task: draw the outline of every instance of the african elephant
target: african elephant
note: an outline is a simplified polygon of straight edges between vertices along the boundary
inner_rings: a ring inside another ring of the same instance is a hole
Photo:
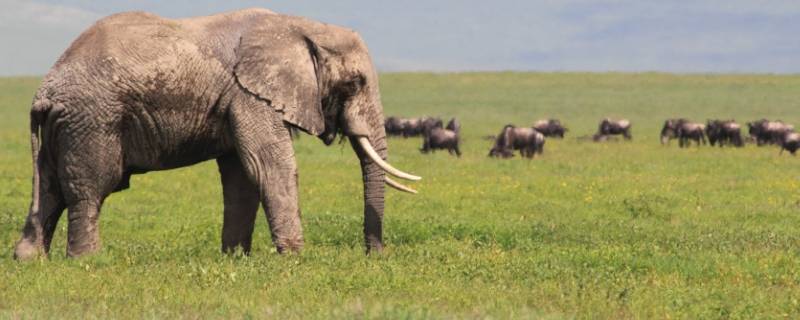
[[[490,151],[489,156],[506,158],[513,157],[513,150],[519,150],[522,156],[528,158],[533,158],[535,154],[542,154],[545,141],[544,135],[533,128],[518,128],[508,123],[497,136],[495,143]]]
[[[603,141],[607,140],[608,136],[613,135],[622,135],[627,140],[633,139],[630,132],[631,126],[630,121],[626,119],[614,120],[608,118],[604,118],[600,123],[598,127],[598,131],[593,137],[593,141]]]
[[[744,143],[741,136],[741,126],[733,120],[714,120],[708,119],[706,125],[705,132],[709,142],[713,147],[716,143],[721,147],[728,143],[737,147],[743,147]]]
[[[765,144],[781,144],[781,140],[786,133],[794,131],[794,126],[785,123],[779,120],[775,121],[770,121],[766,119],[761,119],[751,122],[747,122],[749,135],[754,138],[758,146],[761,146]]]
[[[558,119],[554,119],[549,119],[538,120],[534,123],[532,127],[541,133],[546,137],[550,137],[563,138],[568,129],[562,125]]]
[[[454,154],[459,158],[461,154],[459,147],[460,137],[460,124],[456,118],[452,118],[448,123],[446,128],[435,127],[431,129],[427,129],[423,135],[423,147],[419,150],[423,153],[433,152],[437,149],[446,149],[451,155]]]
[[[279,252],[298,251],[304,244],[298,200],[298,177],[289,130],[293,126],[320,138],[328,146],[339,135],[346,136],[360,161],[364,188],[364,236],[367,252],[383,250],[384,183],[407,189],[384,176],[385,172],[410,180],[420,179],[386,164],[387,151],[377,73],[362,38],[351,30],[302,18],[277,14],[263,9],[251,9],[204,17],[174,20],[143,12],[122,13],[103,18],[81,34],[67,49],[45,77],[33,100],[31,115],[31,136],[34,168],[32,205],[15,250],[15,258],[26,259],[48,252],[57,221],[66,207],[68,214],[67,256],[79,256],[100,250],[98,220],[104,199],[111,193],[129,188],[130,175],[187,166],[215,158],[220,170],[224,203],[222,251],[229,251],[238,246],[249,252],[255,216],[259,203],[265,208],[273,242]]]

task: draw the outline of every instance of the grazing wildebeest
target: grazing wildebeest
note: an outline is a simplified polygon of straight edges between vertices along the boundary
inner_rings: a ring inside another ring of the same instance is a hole
[[[404,131],[404,126],[407,121],[408,120],[392,116],[387,118],[386,118],[384,123],[385,131],[387,136],[402,136]]]
[[[785,133],[794,131],[794,126],[785,123],[779,120],[775,121],[770,121],[766,119],[762,119],[747,123],[750,136],[754,138],[758,146],[761,146],[765,144],[780,144],[783,137],[784,137]]]
[[[742,147],[744,144],[741,135],[741,126],[733,120],[716,120],[708,119],[705,131],[707,137],[710,144],[713,146],[717,143],[721,148],[726,144],[730,144],[737,147]]]
[[[662,145],[669,144],[670,140],[678,138],[677,131],[678,123],[682,121],[688,121],[684,118],[673,118],[671,119],[667,119],[664,124],[662,128],[660,136],[660,140]]]
[[[632,139],[632,136],[630,132],[631,126],[630,121],[626,119],[614,120],[608,118],[604,118],[600,123],[598,127],[598,131],[593,137],[593,141],[603,141],[607,140],[609,135],[623,135],[626,140]]]
[[[519,128],[510,124],[505,126],[497,137],[494,145],[490,151],[489,156],[494,157],[501,157],[505,158],[512,157],[514,150],[519,150],[522,156],[528,158],[533,158],[535,154],[542,154],[545,141],[544,135],[533,128],[527,128],[523,127]]]
[[[432,117],[408,118],[390,117],[385,119],[384,125],[387,135],[403,136],[404,138],[422,135],[425,131],[436,127],[441,128],[443,127],[443,123],[440,118]]]
[[[452,118],[448,123],[447,128],[434,127],[423,133],[423,147],[419,150],[423,153],[433,152],[437,149],[446,149],[451,155],[454,154],[460,157],[461,153],[459,149],[460,133],[460,124],[456,118]]]
[[[546,137],[552,137],[563,138],[568,129],[562,125],[560,121],[557,119],[550,118],[552,119],[546,119],[535,121],[532,127],[541,133]]]
[[[691,122],[689,119],[683,118],[673,118],[665,120],[665,121],[660,134],[660,140],[662,145],[669,144],[671,139],[679,139],[679,145],[682,147],[688,145],[688,139],[694,140],[698,144],[705,144],[705,135],[704,131],[706,126],[704,124]]]
[[[422,117],[420,118],[415,118],[407,119],[404,125],[403,134],[404,137],[410,137],[422,135],[426,130],[430,130],[434,128],[443,128],[443,123],[441,119],[437,117]]]
[[[789,131],[784,133],[780,140],[781,150],[780,155],[785,150],[789,151],[793,156],[800,147],[800,134],[792,131]]]

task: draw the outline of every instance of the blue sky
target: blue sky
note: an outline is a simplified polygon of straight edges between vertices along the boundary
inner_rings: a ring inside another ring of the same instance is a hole
[[[800,1],[712,0],[683,1],[671,0],[652,1],[644,0],[478,1],[464,0],[390,1],[379,0],[367,1],[346,0],[340,1],[228,1],[190,0],[168,1],[138,0],[123,1],[56,0],[0,0],[0,40],[0,75],[44,75],[60,54],[79,33],[99,18],[120,11],[145,10],[167,17],[185,17],[203,15],[249,7],[264,7],[281,13],[304,16],[354,29],[363,35],[380,71],[475,71],[498,70],[540,71],[654,71],[688,73],[800,73]]]

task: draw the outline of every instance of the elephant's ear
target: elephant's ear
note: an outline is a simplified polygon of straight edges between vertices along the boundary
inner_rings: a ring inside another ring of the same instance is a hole
[[[234,68],[234,73],[238,82],[243,88],[266,102],[284,115],[284,120],[314,135],[320,135],[324,130],[325,123],[322,108],[317,73],[317,47],[311,40],[292,28],[271,26],[264,26],[246,32],[241,38],[237,53],[238,60]]]

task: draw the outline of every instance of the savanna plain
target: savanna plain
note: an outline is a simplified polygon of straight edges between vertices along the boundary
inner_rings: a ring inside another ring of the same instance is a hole
[[[130,189],[113,195],[105,202],[101,218],[102,252],[82,259],[65,259],[66,215],[59,222],[50,258],[22,263],[13,260],[13,249],[30,203],[31,164],[27,111],[40,78],[0,78],[0,318],[514,318],[800,318],[800,158],[778,154],[778,147],[725,148],[661,146],[658,137],[664,118],[734,118],[740,123],[765,117],[800,125],[800,76],[541,73],[476,73],[454,74],[403,73],[380,76],[385,115],[458,117],[462,124],[462,157],[458,159],[443,152],[420,155],[421,138],[389,139],[390,160],[397,167],[425,177],[413,185],[420,193],[414,196],[387,189],[384,255],[365,257],[362,239],[361,179],[357,160],[348,144],[326,146],[307,134],[296,141],[306,246],[301,255],[278,255],[271,245],[265,217],[259,213],[252,255],[221,255],[222,194],[214,161],[180,169],[133,176]],[[542,158],[501,160],[486,157],[493,141],[485,140],[508,123],[524,126],[545,117],[558,117],[570,130],[564,140],[548,139]],[[630,118],[634,140],[596,143],[577,138],[594,133],[598,121],[606,116]]]

